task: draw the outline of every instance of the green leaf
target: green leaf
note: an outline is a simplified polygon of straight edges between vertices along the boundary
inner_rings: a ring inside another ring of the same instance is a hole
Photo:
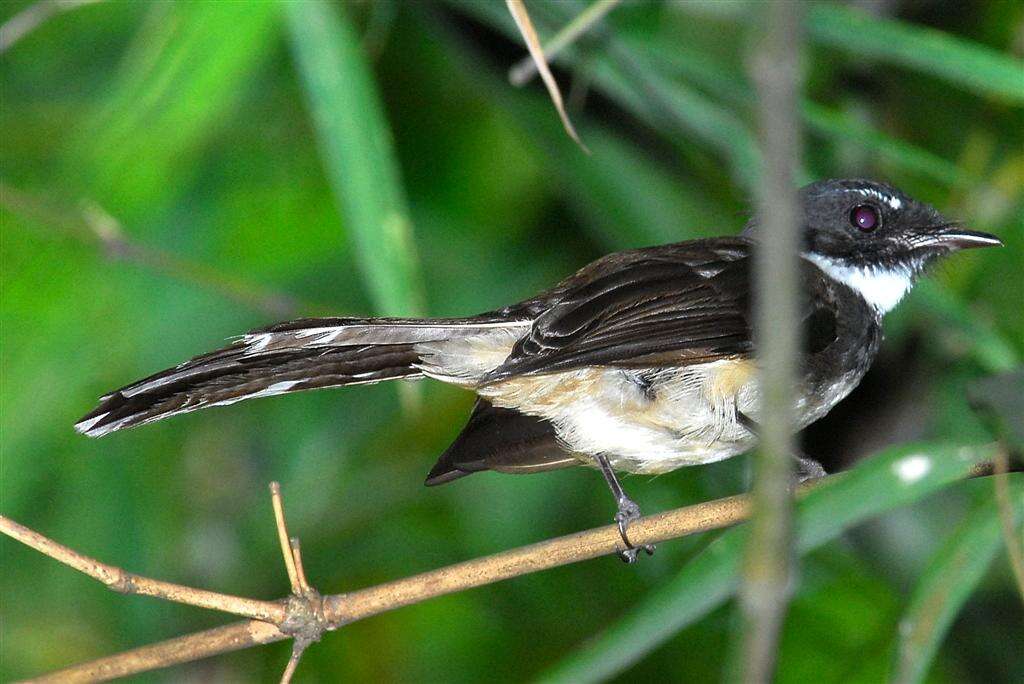
[[[675,140],[690,136],[725,156],[736,181],[745,187],[753,187],[760,162],[760,153],[754,132],[732,109],[751,109],[756,102],[743,73],[736,73],[696,51],[650,39],[648,35],[636,36],[625,34],[620,37],[605,37],[595,50],[587,54],[585,64],[571,48],[560,54],[554,61],[577,65],[589,70],[596,86],[641,120]],[[800,111],[809,128],[829,138],[856,144],[903,168],[926,174],[949,185],[964,185],[971,179],[954,164],[926,150],[886,134],[863,122],[858,122],[840,112],[806,99]],[[505,18],[485,3],[464,4],[455,0],[458,5],[512,37],[513,32]],[[677,81],[677,76],[725,101],[729,106],[723,106],[688,85]]]
[[[949,185],[965,184],[974,179],[960,169],[953,163],[929,151],[885,133],[863,121],[859,121],[841,111],[804,98],[801,103],[801,115],[809,129],[827,138],[857,145],[898,166],[927,175]],[[754,93],[747,82],[745,75],[708,58],[706,54],[656,41],[635,41],[629,41],[630,48],[653,70],[660,70],[672,78],[677,76],[710,93],[736,108],[749,111],[755,104]]]
[[[1001,98],[1013,104],[1024,104],[1024,62],[975,42],[959,38],[942,31],[897,20],[880,18],[844,4],[814,3],[808,10],[805,21],[809,41],[848,54],[859,61],[875,60],[907,67],[947,81],[979,94]],[[747,3],[716,3],[716,17],[737,22],[748,22],[758,16]],[[700,14],[707,8],[702,3],[679,3],[679,10]]]
[[[844,112],[805,99],[802,103],[801,112],[809,129],[829,138],[852,143],[872,152],[885,159],[906,169],[925,174],[948,185],[964,185],[972,179],[953,163],[926,150],[900,139],[885,134],[865,122],[858,121]]]
[[[389,129],[358,37],[344,14],[344,9],[324,2],[285,2],[286,14],[294,57],[305,88],[326,169],[338,205],[357,250],[359,267],[378,312],[387,315],[414,315],[422,312],[423,295],[411,225]]]
[[[670,80],[629,55],[625,47],[616,46],[612,59],[596,58],[593,73],[594,82],[622,106],[635,114],[647,124],[677,140],[692,136],[724,155],[737,182],[748,189],[754,187],[761,164],[761,154],[755,135],[742,119],[697,91]]]
[[[72,176],[80,179],[81,192],[128,223],[152,210],[152,203],[171,199],[168,189],[181,186],[181,177],[195,173],[202,146],[230,116],[233,107],[247,89],[239,85],[254,82],[253,74],[276,42],[279,12],[274,2],[253,4],[202,2],[198,3],[159,3],[148,6],[141,25],[122,61],[122,67],[93,119],[82,127],[67,161]]]
[[[737,588],[748,529],[742,525],[724,533],[682,569],[674,579],[650,593],[646,599],[605,632],[543,674],[541,680],[551,682],[592,682],[612,677],[670,638],[680,630],[700,619],[729,599]],[[992,458],[994,451],[988,447],[957,447],[946,445],[903,445],[865,461],[846,474],[832,479],[811,491],[798,502],[796,514],[796,546],[800,553],[805,553],[837,537],[851,527],[899,506],[908,505],[965,477],[974,464]]]
[[[1003,540],[997,501],[989,495],[984,497],[977,507],[934,556],[914,591],[906,612],[900,623],[893,681],[903,683],[922,682],[955,616],[982,579],[992,560],[1003,545]],[[1024,480],[1018,476],[1011,487],[1012,499],[1015,503],[1015,514],[1018,520],[1024,510]]]
[[[955,37],[944,32],[899,21],[873,17],[860,10],[842,5],[816,4],[807,13],[807,28],[810,39],[817,44],[850,54],[858,59],[877,59],[918,70],[961,86],[978,94],[998,97],[1016,104],[1024,103],[1024,62],[981,45]]]
[[[1009,341],[1003,338],[990,322],[973,313],[966,302],[934,279],[924,279],[916,285],[914,296],[917,302],[931,314],[942,320],[944,325],[957,328],[962,332],[966,349],[974,359],[990,373],[1005,372],[1017,368],[1020,363],[1019,355]]]

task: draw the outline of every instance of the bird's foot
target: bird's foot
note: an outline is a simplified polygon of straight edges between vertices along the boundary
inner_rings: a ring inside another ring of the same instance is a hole
[[[796,466],[794,473],[794,479],[796,484],[801,484],[808,481],[825,477],[827,473],[818,461],[805,455],[798,451],[794,455]]]
[[[803,454],[799,449],[793,453],[793,457],[796,462],[796,467],[793,474],[794,484],[801,484],[808,481],[824,477],[828,474],[818,461]],[[735,409],[736,416],[739,423],[749,431],[752,435],[757,436],[760,432],[760,426],[752,419],[741,411]]]
[[[618,499],[618,511],[614,518],[617,524],[622,539],[625,545],[624,549],[618,552],[620,559],[629,565],[637,560],[638,553],[641,549],[649,555],[654,554],[655,545],[648,544],[638,547],[631,542],[627,533],[627,529],[630,524],[641,517],[640,507],[630,498],[623,496]]]

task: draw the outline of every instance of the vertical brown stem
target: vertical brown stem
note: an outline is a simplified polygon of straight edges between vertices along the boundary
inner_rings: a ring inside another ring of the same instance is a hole
[[[756,460],[751,529],[741,592],[743,627],[739,665],[743,682],[769,682],[775,667],[777,647],[792,584],[792,508],[793,400],[800,321],[797,310],[799,231],[800,223],[793,181],[799,158],[799,131],[797,111],[801,3],[782,0],[765,5],[764,32],[753,59],[752,74],[759,94],[759,113],[764,162],[758,197],[758,208],[762,223],[761,236],[756,253],[755,325],[763,394],[759,417],[761,447]]]

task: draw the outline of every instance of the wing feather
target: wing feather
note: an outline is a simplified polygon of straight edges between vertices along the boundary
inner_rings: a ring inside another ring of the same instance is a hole
[[[489,382],[517,375],[546,373],[593,365],[635,365],[639,359],[659,358],[663,363],[679,363],[752,353],[749,243],[743,240],[719,239],[669,245],[660,249],[614,254],[618,262],[611,266],[598,261],[590,275],[583,270],[555,291],[557,298],[534,322],[530,332],[517,343],[506,361],[487,377]]]

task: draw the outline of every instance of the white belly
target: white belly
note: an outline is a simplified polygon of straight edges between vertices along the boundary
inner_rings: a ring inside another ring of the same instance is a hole
[[[478,388],[478,392],[497,406],[512,408],[550,420],[564,447],[586,459],[604,453],[615,469],[637,473],[664,473],[683,466],[711,463],[743,453],[756,445],[756,437],[737,420],[737,410],[756,421],[759,415],[756,369],[752,361],[722,360],[707,364],[658,371],[653,377],[648,391],[634,380],[634,371],[603,367],[592,367],[555,374],[519,377],[494,385]],[[860,378],[852,375],[842,378],[820,396],[813,394],[799,401],[795,409],[798,430],[821,417],[854,388]]]
[[[662,473],[684,466],[714,462],[742,453],[753,446],[756,438],[736,420],[736,410],[752,413],[755,409],[754,366],[747,361],[725,360],[689,368],[660,370],[651,380],[649,393],[635,381],[633,371],[613,368],[587,368],[558,374],[520,377],[477,390],[496,405],[512,408],[550,420],[565,448],[585,457],[604,453],[616,469],[640,473]]]

